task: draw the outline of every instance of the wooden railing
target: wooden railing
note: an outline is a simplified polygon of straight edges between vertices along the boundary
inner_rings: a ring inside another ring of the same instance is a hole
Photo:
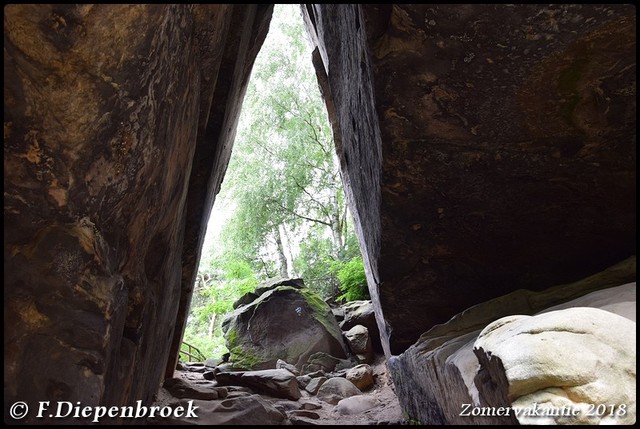
[[[187,362],[205,362],[206,358],[202,352],[196,347],[184,341],[183,340],[182,346],[186,346],[188,351],[183,350],[181,346],[180,354],[184,354],[188,357]]]

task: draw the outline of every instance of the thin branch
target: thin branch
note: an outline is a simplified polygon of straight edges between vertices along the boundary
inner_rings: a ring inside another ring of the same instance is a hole
[[[279,207],[293,215],[299,218],[307,220],[316,223],[322,224],[331,227],[331,223],[318,219],[312,218],[302,215],[287,207],[281,204],[280,202],[273,200]]]

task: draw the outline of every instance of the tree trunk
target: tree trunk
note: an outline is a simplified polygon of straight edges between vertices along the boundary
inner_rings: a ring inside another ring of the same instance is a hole
[[[334,257],[340,261],[343,257],[343,247],[341,217],[341,208],[338,202],[337,194],[338,190],[334,185],[330,190],[333,210],[332,209],[330,223],[331,227]]]
[[[280,276],[284,278],[288,277],[288,266],[286,256],[284,251],[284,247],[283,247],[281,234],[282,234],[280,227],[279,226],[275,235],[277,251],[278,255],[279,263],[280,264],[279,269]]]
[[[208,337],[211,339],[213,339],[214,335],[215,322],[216,320],[217,314],[214,312],[211,317],[210,320],[208,331]]]

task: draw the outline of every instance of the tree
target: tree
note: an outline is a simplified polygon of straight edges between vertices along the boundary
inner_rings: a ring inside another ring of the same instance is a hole
[[[286,253],[299,254],[300,243],[329,241],[330,246],[321,246],[326,267],[328,258],[333,262],[344,260],[346,235],[354,232],[347,225],[347,213],[331,131],[310,59],[311,53],[305,41],[301,21],[287,20],[287,14],[274,14],[270,35],[277,39],[277,43],[266,43],[256,61],[243,106],[243,112],[225,184],[236,204],[236,212],[225,228],[225,248],[235,248],[229,253],[251,263],[262,276],[291,275],[301,268],[310,268],[309,264],[300,263],[290,266]],[[295,6],[277,5],[290,13],[300,13]],[[337,284],[335,280],[331,293],[337,294]]]
[[[219,239],[212,253],[203,255],[192,300],[192,309],[185,333],[185,340],[201,348],[205,354],[220,355],[224,350],[220,326],[223,314],[231,311],[233,302],[245,293],[254,289],[258,281],[275,276],[300,276],[324,298],[359,299],[363,297],[363,269],[357,241],[346,205],[331,131],[312,66],[310,50],[304,39],[304,32],[298,6],[276,5],[269,34],[255,63],[243,105],[233,152],[214,210],[222,205],[233,208],[233,213],[224,223]]]

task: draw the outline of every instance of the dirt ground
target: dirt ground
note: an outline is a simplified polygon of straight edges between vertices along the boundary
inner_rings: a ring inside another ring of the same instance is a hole
[[[362,395],[374,398],[377,405],[365,411],[353,414],[340,414],[334,405],[321,401],[301,388],[302,398],[298,401],[292,401],[268,396],[264,394],[260,395],[264,400],[281,408],[297,409],[299,401],[311,401],[318,404],[322,407],[312,410],[313,418],[297,416],[293,417],[287,413],[291,419],[293,424],[332,425],[388,425],[407,424],[402,415],[401,408],[393,389],[393,385],[386,367],[384,356],[378,355],[371,365],[374,375],[374,386],[362,393]],[[188,380],[195,384],[210,384],[203,377],[201,373],[185,371],[176,371],[174,376]],[[167,402],[166,392],[162,388],[156,404]]]

